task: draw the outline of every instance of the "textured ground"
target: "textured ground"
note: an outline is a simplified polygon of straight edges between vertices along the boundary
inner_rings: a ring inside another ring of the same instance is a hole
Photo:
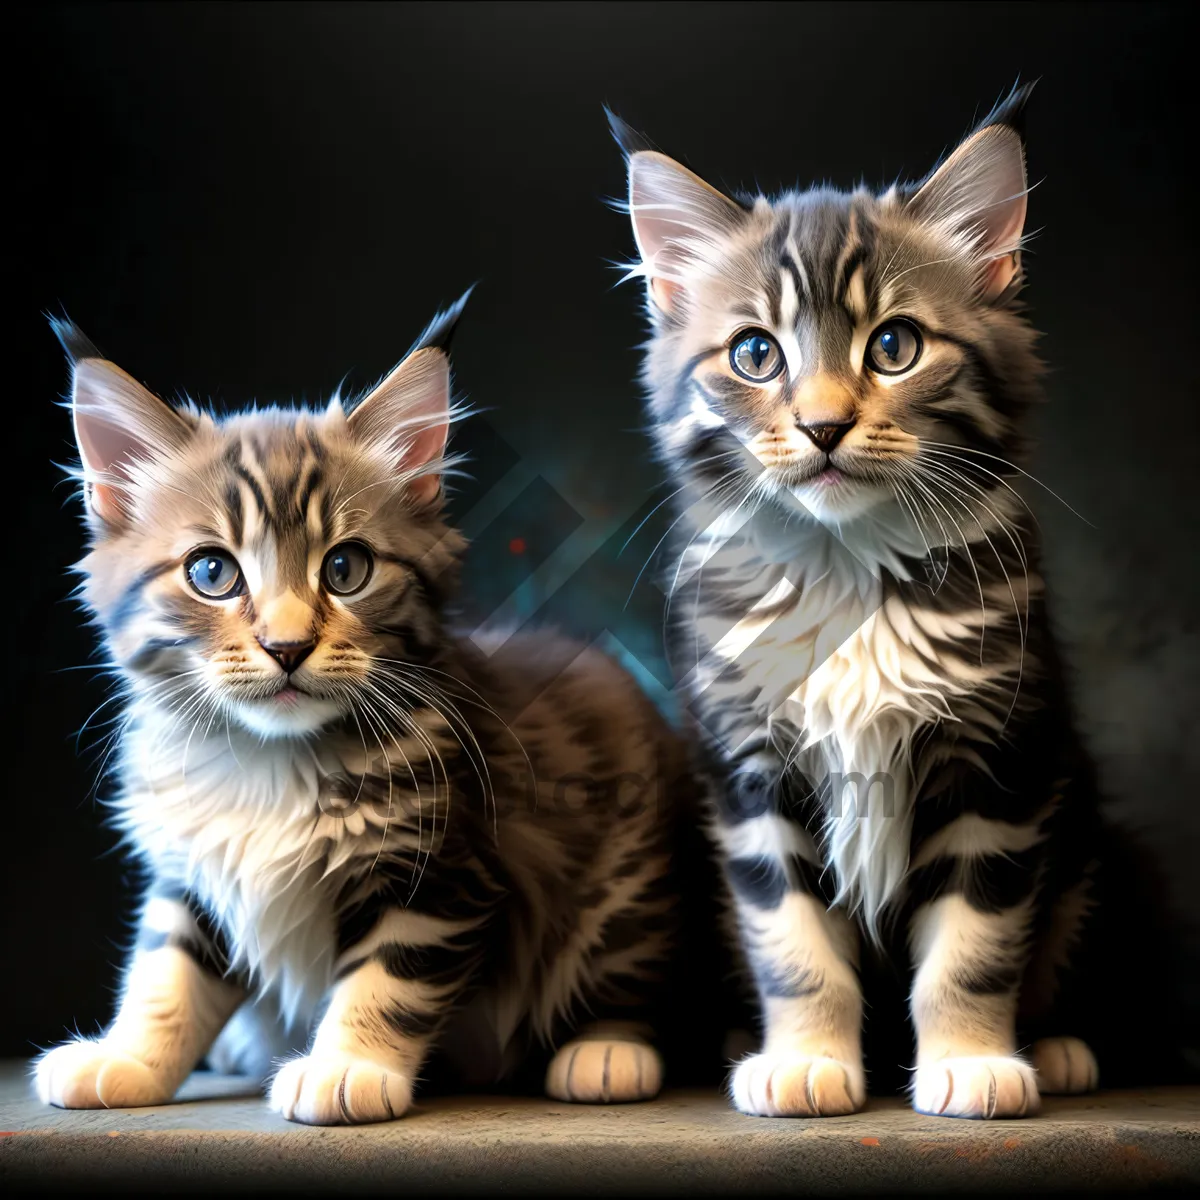
[[[718,1094],[676,1091],[651,1104],[605,1108],[490,1097],[430,1101],[394,1124],[354,1129],[315,1129],[292,1125],[268,1112],[261,1098],[238,1080],[195,1075],[176,1104],[152,1109],[67,1112],[40,1107],[31,1097],[22,1063],[0,1067],[0,1189],[24,1185],[210,1190],[214,1185],[352,1191],[384,1190],[398,1196],[429,1192],[534,1192],[843,1193],[1085,1190],[1200,1185],[1200,1089],[1162,1089],[1047,1101],[1042,1115],[1033,1120],[987,1123],[920,1117],[893,1100],[872,1101],[867,1112],[853,1117],[806,1121],[745,1118],[731,1111]]]

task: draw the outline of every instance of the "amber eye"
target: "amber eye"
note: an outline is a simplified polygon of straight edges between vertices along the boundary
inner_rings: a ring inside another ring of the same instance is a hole
[[[916,325],[906,319],[896,318],[882,325],[871,335],[866,354],[866,367],[880,374],[900,374],[912,368],[920,357],[923,345],[920,332]]]
[[[326,556],[322,569],[322,579],[328,590],[336,595],[347,596],[359,592],[365,587],[372,574],[373,560],[370,551],[360,543],[346,542],[334,547]]]
[[[730,349],[730,365],[734,372],[743,378],[756,383],[768,382],[778,376],[784,365],[783,354],[776,340],[763,330],[749,330],[740,335]]]
[[[217,549],[204,549],[191,556],[185,567],[187,579],[195,591],[205,598],[225,600],[242,594],[245,589],[239,565],[231,554]]]

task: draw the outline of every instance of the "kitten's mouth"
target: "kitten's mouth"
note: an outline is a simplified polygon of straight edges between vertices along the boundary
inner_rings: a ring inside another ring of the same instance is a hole
[[[283,683],[271,692],[244,699],[236,706],[235,711],[241,723],[259,736],[274,737],[307,736],[340,717],[343,711],[340,701],[297,686],[289,681]]]
[[[812,515],[822,519],[830,518],[841,522],[862,514],[879,502],[884,494],[877,480],[861,475],[852,468],[834,463],[827,458],[824,463],[810,463],[807,471],[797,470],[778,479],[784,491]]]
[[[807,482],[812,486],[835,486],[839,483],[849,478],[844,472],[830,463],[818,474]]]
[[[840,485],[849,484],[856,482],[855,477],[844,469],[827,460],[825,464],[815,470],[811,470],[803,475],[793,477],[793,486],[798,486],[822,489],[834,488]]]

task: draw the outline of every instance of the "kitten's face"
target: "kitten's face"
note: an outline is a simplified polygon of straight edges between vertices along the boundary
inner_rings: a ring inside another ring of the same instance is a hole
[[[75,363],[76,425],[90,491],[95,543],[84,565],[86,596],[105,628],[114,657],[137,693],[176,715],[183,733],[228,719],[264,737],[303,737],[354,712],[360,719],[412,706],[414,673],[437,647],[439,590],[462,543],[440,520],[435,468],[445,441],[448,372],[441,348],[419,349],[348,417],[337,401],[322,413],[268,410],[216,421],[193,410],[172,411],[105,360],[90,357]]]
[[[845,194],[823,189],[739,206],[660,153],[640,151],[631,156],[631,208],[655,329],[646,364],[657,431],[669,455],[730,506],[767,493],[792,498],[821,521],[848,522],[900,497],[924,503],[953,454],[1012,454],[1015,416],[1032,377],[1031,333],[1009,310],[1019,272],[1018,252],[1025,209],[1024,167],[1020,136],[1001,121],[974,134],[919,191]]]

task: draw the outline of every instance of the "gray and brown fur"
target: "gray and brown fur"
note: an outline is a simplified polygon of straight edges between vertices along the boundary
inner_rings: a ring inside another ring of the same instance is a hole
[[[42,1099],[68,1107],[163,1103],[206,1052],[224,1068],[276,1070],[271,1104],[287,1117],[313,1123],[357,1123],[401,1116],[434,1053],[454,1078],[481,1085],[508,1077],[544,1046],[547,1091],[567,1101],[639,1100],[657,1092],[662,1070],[646,1022],[672,934],[668,831],[683,758],[671,734],[631,679],[606,657],[548,636],[513,638],[497,653],[449,630],[443,613],[465,542],[443,519],[439,480],[449,412],[446,341],[462,304],[436,320],[397,369],[357,405],[334,400],[324,411],[269,408],[218,419],[191,404],[169,407],[59,324],[73,366],[73,401],[91,538],[81,589],[126,689],[115,815],[150,878],[117,1018],[101,1038],[78,1040],[42,1056],[35,1075]],[[200,546],[234,556],[241,573],[240,595],[208,599],[189,586],[185,569]],[[361,594],[341,597],[322,584],[328,550],[348,542],[368,548],[374,568]]]
[[[998,107],[923,184],[842,193],[831,188],[731,199],[613,122],[630,164],[630,205],[652,332],[643,365],[653,437],[677,487],[669,619],[673,665],[694,720],[736,924],[763,1018],[763,1049],[735,1067],[732,1094],[742,1111],[772,1116],[849,1113],[863,1105],[861,942],[912,957],[911,1015],[917,1036],[914,1105],[927,1112],[978,1117],[1032,1114],[1040,1091],[1079,1091],[1096,1086],[1096,1060],[1056,1001],[1068,959],[1089,914],[1098,835],[1095,785],[1074,733],[1044,601],[1036,531],[1021,494],[1029,409],[1040,398],[1036,336],[1019,308],[1025,184],[1022,87]],[[921,332],[919,357],[902,373],[878,372],[867,357],[877,331],[901,317]],[[783,359],[779,377],[760,383],[735,371],[731,354],[747,330],[762,330]]]

